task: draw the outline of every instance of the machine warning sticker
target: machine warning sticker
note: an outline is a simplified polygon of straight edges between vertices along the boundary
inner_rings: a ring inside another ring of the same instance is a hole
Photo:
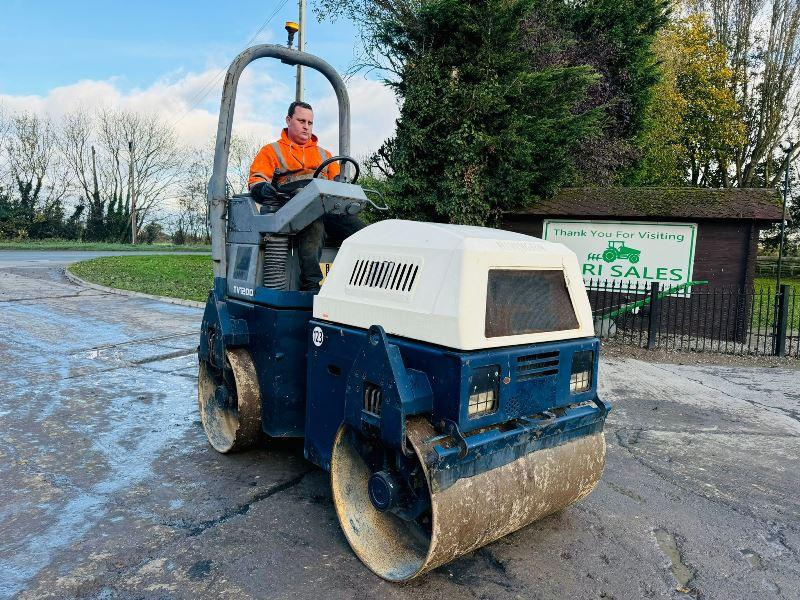
[[[330,262],[319,262],[320,269],[323,275],[324,276],[320,282],[320,286],[324,283],[331,269],[332,263]]]
[[[321,327],[317,326],[312,330],[312,339],[315,346],[319,347],[323,344],[324,336]]]

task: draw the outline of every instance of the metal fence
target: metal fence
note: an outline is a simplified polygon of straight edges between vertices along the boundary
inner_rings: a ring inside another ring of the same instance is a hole
[[[800,288],[782,284],[777,295],[774,287],[760,286],[750,290],[710,286],[705,282],[693,282],[679,286],[670,286],[654,282],[649,285],[591,280],[586,283],[598,336],[649,349],[706,351],[729,354],[770,355],[800,357]]]

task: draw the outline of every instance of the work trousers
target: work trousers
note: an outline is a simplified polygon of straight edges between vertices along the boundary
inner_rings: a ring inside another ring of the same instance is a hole
[[[300,291],[319,291],[323,276],[320,266],[320,262],[323,246],[327,243],[334,246],[338,246],[349,236],[366,226],[358,217],[351,215],[334,215],[326,214],[316,220],[298,234],[300,269]]]

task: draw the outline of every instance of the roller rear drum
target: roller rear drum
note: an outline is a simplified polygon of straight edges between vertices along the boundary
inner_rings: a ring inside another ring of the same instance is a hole
[[[242,348],[228,349],[225,356],[231,368],[232,380],[229,374],[227,380],[224,373],[201,360],[199,365],[198,382],[198,402],[201,421],[209,442],[218,452],[225,453],[244,450],[252,446],[258,440],[261,429],[261,402],[256,371],[250,353]]]

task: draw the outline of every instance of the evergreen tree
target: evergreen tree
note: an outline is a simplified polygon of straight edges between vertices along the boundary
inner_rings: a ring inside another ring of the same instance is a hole
[[[645,129],[647,109],[650,104],[654,87],[660,80],[658,60],[653,50],[653,43],[658,33],[669,21],[669,0],[583,0],[578,2],[564,2],[560,4],[561,20],[572,34],[572,46],[566,57],[569,63],[590,65],[600,76],[589,92],[588,106],[601,108],[605,117],[602,134],[584,143],[578,159],[580,178],[574,183],[591,184],[614,184],[625,178],[630,168],[635,166],[642,154],[639,139]]]
[[[63,231],[62,236],[64,239],[73,240],[81,239],[84,229],[81,221],[81,217],[86,207],[82,204],[78,204],[75,208],[71,216],[66,221],[63,227]]]
[[[105,237],[106,241],[113,242],[126,243],[131,241],[130,216],[130,209],[127,200],[118,194],[109,199],[107,213],[105,219]]]
[[[497,0],[463,2],[456,0],[438,0],[421,4],[412,26],[386,21],[378,35],[387,54],[399,68],[399,78],[392,83],[403,103],[395,137],[383,146],[375,159],[389,176],[385,187],[394,216],[444,222],[474,224],[498,224],[502,211],[522,207],[536,197],[551,194],[571,176],[572,158],[583,139],[598,132],[598,110],[580,108],[595,77],[588,66],[539,65],[540,49],[524,44],[525,32],[522,25],[536,0]]]
[[[84,236],[84,241],[103,241],[106,239],[105,222],[105,200],[97,193],[90,198],[88,204],[89,209],[87,215]]]
[[[0,187],[0,239],[12,238],[15,234],[14,221],[14,207],[11,199],[3,187]]]
[[[657,31],[667,22],[668,0],[496,0],[458,2],[454,0],[322,0],[323,10],[330,15],[346,14],[360,26],[365,48],[358,67],[383,70],[402,105],[395,135],[368,161],[397,216],[467,223],[497,223],[501,211],[526,206],[566,185],[617,183],[639,156],[638,144],[652,87],[658,80],[657,61],[650,48]]]

